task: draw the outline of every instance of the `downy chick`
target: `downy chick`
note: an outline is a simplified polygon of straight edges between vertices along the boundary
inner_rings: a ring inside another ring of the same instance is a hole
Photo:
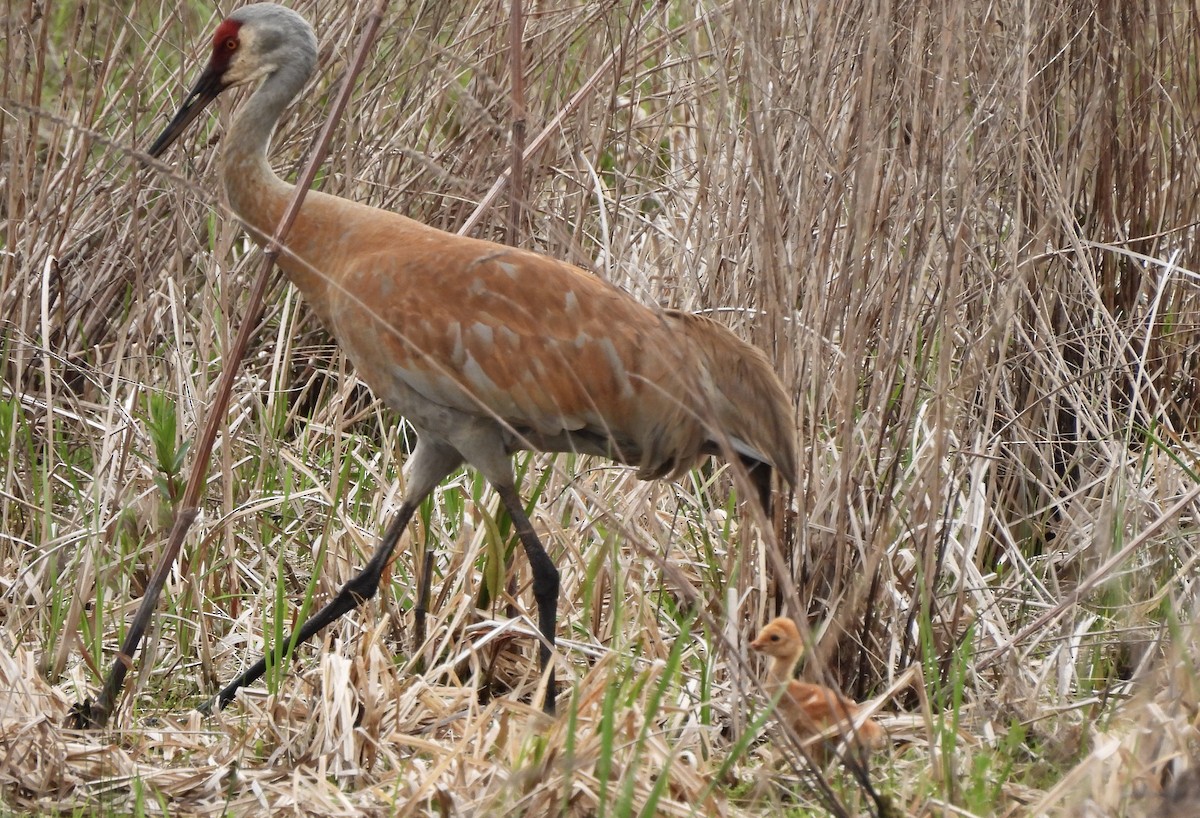
[[[750,645],[752,649],[772,658],[763,687],[771,698],[779,697],[777,707],[780,718],[790,725],[800,739],[808,739],[836,726],[853,751],[865,760],[870,751],[881,748],[887,738],[883,728],[874,720],[867,720],[855,728],[851,725],[860,708],[855,702],[826,686],[798,681],[792,677],[806,647],[794,621],[786,617],[779,617],[770,622]],[[828,760],[828,752],[838,743],[838,735],[809,747],[814,759],[823,765]]]

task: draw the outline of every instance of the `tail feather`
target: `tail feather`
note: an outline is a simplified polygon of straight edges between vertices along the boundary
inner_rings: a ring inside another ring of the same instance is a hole
[[[773,467],[766,461],[739,453],[739,458],[757,492],[760,504],[768,519],[772,518],[773,514],[772,491],[772,481]]]
[[[669,309],[665,318],[673,323],[689,348],[697,354],[705,370],[703,375],[717,430],[712,442],[715,451],[727,451],[731,446],[747,470],[758,491],[765,510],[770,511],[771,469],[777,471],[785,482],[794,489],[797,479],[797,451],[792,402],[764,353],[736,336],[726,327],[706,317]]]

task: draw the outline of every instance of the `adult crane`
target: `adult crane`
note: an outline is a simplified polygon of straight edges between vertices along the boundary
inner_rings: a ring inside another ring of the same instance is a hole
[[[532,252],[447,233],[394,213],[313,191],[307,195],[278,262],[341,346],[375,395],[400,412],[417,431],[417,443],[406,465],[406,494],[368,564],[289,638],[274,646],[277,653],[306,640],[374,595],[397,542],[421,500],[464,461],[483,473],[508,511],[530,563],[542,641],[539,660],[547,678],[544,710],[554,711],[556,684],[550,661],[555,638],[559,574],[530,523],[515,487],[510,455],[519,450],[596,454],[635,467],[641,479],[678,477],[709,453],[740,461],[767,505],[773,470],[795,485],[796,452],[790,400],[764,354],[707,317],[643,306],[625,292],[576,267]],[[148,151],[159,157],[221,92],[236,85],[258,84],[223,140],[219,168],[230,206],[260,244],[266,244],[293,190],[273,172],[266,158],[275,123],[315,70],[318,40],[303,17],[281,6],[263,3],[243,7],[224,20],[214,32],[209,62],[172,121]],[[218,708],[266,671],[265,656],[217,694]],[[416,630],[422,635],[431,573],[425,568],[419,582]]]

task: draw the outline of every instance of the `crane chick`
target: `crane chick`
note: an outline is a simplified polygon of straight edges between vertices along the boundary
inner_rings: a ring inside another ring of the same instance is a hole
[[[869,752],[883,747],[886,737],[883,729],[876,721],[868,719],[857,725],[855,718],[860,710],[858,704],[829,687],[795,680],[793,675],[806,646],[794,621],[786,617],[778,617],[766,625],[749,647],[772,658],[763,684],[766,694],[777,700],[777,712],[782,721],[786,722],[801,740],[810,739],[836,726],[860,760],[864,761]],[[835,736],[810,746],[810,752],[818,763],[825,763],[838,738]]]

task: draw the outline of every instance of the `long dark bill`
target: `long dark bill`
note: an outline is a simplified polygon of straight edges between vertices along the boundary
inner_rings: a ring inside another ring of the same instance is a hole
[[[148,149],[149,156],[158,158],[200,114],[208,104],[218,96],[227,86],[222,80],[223,70],[219,70],[209,65],[201,75],[175,116],[164,131]]]

